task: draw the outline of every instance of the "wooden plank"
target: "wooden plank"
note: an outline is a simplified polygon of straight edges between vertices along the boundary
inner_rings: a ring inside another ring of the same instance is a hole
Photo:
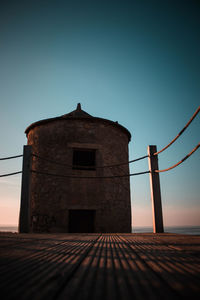
[[[157,152],[157,148],[155,145],[152,145],[148,146],[148,152],[149,158],[148,156],[149,167],[150,175],[149,173],[150,179],[150,183],[151,195],[152,205],[153,225],[153,232],[156,233],[162,233],[164,232],[163,221],[162,207],[161,198],[161,193],[160,184],[159,173],[154,172],[154,170],[159,170],[158,163],[158,156],[153,154]]]
[[[22,178],[21,193],[20,216],[19,219],[19,232],[22,233],[28,233],[30,230],[30,197],[31,183],[31,179],[32,153],[32,146],[28,145],[26,145],[25,147],[24,145],[23,160]]]
[[[200,236],[194,236],[170,234],[65,234],[5,234],[0,234],[0,284],[1,292],[6,294],[6,299],[19,299],[23,300],[36,299],[60,300],[65,299],[135,299],[174,299],[198,297],[200,290]]]

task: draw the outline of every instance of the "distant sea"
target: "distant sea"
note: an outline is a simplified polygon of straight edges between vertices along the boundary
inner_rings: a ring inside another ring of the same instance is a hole
[[[200,235],[200,226],[176,226],[172,227],[166,226],[164,229],[167,234],[168,231],[168,233],[187,234],[196,235]],[[132,232],[135,233],[149,233],[153,232],[153,231],[152,227],[132,227]],[[0,232],[18,232],[18,227],[16,226],[2,226],[4,225],[0,226]]]
[[[18,232],[18,227],[17,226],[5,225],[0,225],[0,232]]]
[[[184,234],[196,235],[200,235],[200,226],[165,226],[164,229],[165,233],[169,233]],[[149,233],[153,232],[153,228],[151,227],[132,227],[132,232],[135,233]]]

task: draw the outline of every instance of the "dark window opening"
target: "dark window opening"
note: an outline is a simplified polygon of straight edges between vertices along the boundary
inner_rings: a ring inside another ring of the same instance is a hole
[[[82,150],[78,149],[74,149],[73,152],[73,169],[82,170],[95,170],[96,152],[95,150],[90,150],[86,149]]]
[[[69,230],[67,230],[71,233],[93,233],[95,228],[94,229],[95,219],[95,210],[69,210]]]

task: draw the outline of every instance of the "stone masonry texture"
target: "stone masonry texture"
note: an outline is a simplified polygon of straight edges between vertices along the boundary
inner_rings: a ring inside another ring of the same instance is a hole
[[[28,127],[27,132],[28,145],[32,145],[32,152],[46,160],[39,159],[38,157],[33,157],[32,165],[32,169],[46,173],[68,176],[99,177],[129,174],[129,164],[107,168],[97,168],[100,166],[113,165],[128,161],[128,145],[130,138],[128,130],[114,122],[90,116],[81,115],[82,109],[78,108],[79,115],[62,117],[51,119],[47,122],[38,122]],[[31,186],[31,232],[69,232],[69,216],[70,210],[91,210],[95,212],[93,232],[127,233],[131,231],[131,214],[130,191],[130,184],[129,177],[113,178],[83,178],[60,177],[56,176],[32,173]],[[96,156],[96,170],[78,170],[72,168],[73,162],[73,153],[74,149],[83,149],[95,150]],[[60,165],[47,161],[49,160],[59,162]]]

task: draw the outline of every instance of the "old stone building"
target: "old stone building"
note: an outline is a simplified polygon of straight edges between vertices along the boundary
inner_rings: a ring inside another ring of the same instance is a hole
[[[31,181],[31,203],[30,207],[31,229],[32,232],[131,232],[131,219],[130,186],[129,177],[116,177],[119,175],[129,174],[129,165],[125,164],[118,166],[107,167],[113,165],[128,162],[128,146],[131,136],[128,130],[116,122],[105,119],[92,116],[82,110],[79,103],[77,109],[69,113],[59,117],[39,121],[30,125],[25,131],[28,139],[28,145],[32,145],[33,158],[32,165],[33,171]]]

